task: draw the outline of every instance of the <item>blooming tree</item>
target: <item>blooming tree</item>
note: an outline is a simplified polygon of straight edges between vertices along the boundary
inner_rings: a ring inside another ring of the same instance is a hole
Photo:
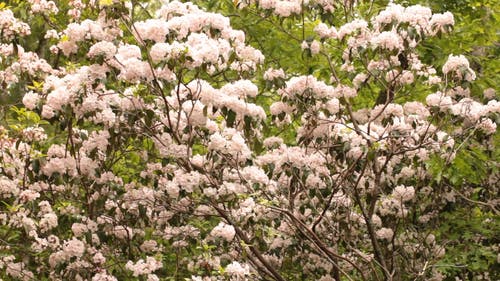
[[[318,76],[275,68],[263,69],[266,60],[262,52],[246,43],[244,32],[232,28],[228,17],[203,10],[190,2],[166,1],[160,5],[135,1],[68,1],[59,5],[55,1],[29,0],[27,19],[42,19],[48,27],[44,36],[48,52],[32,50],[25,39],[33,31],[29,21],[15,16],[8,6],[1,7],[0,81],[5,95],[21,94],[22,106],[10,106],[10,116],[16,117],[0,130],[0,268],[2,277],[23,280],[257,280],[443,280],[436,263],[446,254],[446,246],[433,232],[445,207],[470,193],[476,187],[464,181],[460,189],[437,178],[429,167],[439,159],[448,166],[461,150],[472,145],[491,152],[497,149],[495,142],[500,105],[489,89],[484,97],[474,97],[468,88],[477,76],[465,56],[451,54],[441,68],[420,59],[418,48],[428,38],[448,33],[455,22],[452,13],[434,14],[427,7],[391,4],[371,18],[349,17],[339,26],[326,20],[313,23],[314,38],[293,41],[307,56],[327,58],[329,81]],[[241,12],[254,12],[265,19],[303,21],[341,9],[356,10],[354,1],[234,1]],[[419,101],[411,96],[414,85],[424,85],[427,96]],[[487,180],[492,194],[498,191],[498,173],[492,173]],[[495,205],[488,200],[483,207],[499,214]],[[331,58],[339,53],[342,64],[334,65]]]

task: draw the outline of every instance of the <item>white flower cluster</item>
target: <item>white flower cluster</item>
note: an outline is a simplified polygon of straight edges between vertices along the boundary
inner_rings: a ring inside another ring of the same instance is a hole
[[[70,23],[63,32],[64,36],[62,36],[57,46],[63,53],[64,55],[68,56],[78,51],[78,43],[90,39],[98,41],[112,41],[122,34],[121,30],[116,26],[116,22],[108,21],[104,18],[100,18],[96,21],[87,19],[79,23]]]
[[[220,237],[227,241],[232,241],[234,238],[236,233],[234,227],[223,222],[221,222],[214,228],[213,228],[210,234],[214,237]]]
[[[288,17],[300,14],[303,10],[304,6],[305,7],[316,9],[318,8],[325,12],[333,12],[335,9],[335,4],[334,0],[238,0],[237,3],[240,8],[244,8],[251,4],[258,4],[260,8],[268,10],[272,10],[275,15],[282,17]]]
[[[314,76],[311,75],[307,76],[301,76],[292,78],[286,82],[286,87],[279,90],[280,95],[285,95],[292,99],[309,96],[317,98],[321,98],[336,97],[335,89],[331,86],[327,85],[324,82],[317,80]]]
[[[40,0],[28,0],[28,1],[31,5],[31,11],[34,13],[50,13],[57,14],[59,10],[55,2],[54,1]]]
[[[242,264],[236,261],[234,261],[225,267],[225,272],[231,276],[236,277],[243,278],[248,275],[250,274],[250,269],[249,265],[245,264]],[[236,279],[239,280],[241,279]]]
[[[469,65],[469,61],[463,55],[455,56],[450,54],[446,62],[442,68],[443,74],[451,74],[461,80],[471,81],[475,80],[476,76],[475,72],[471,69]]]
[[[223,153],[228,153],[242,160],[250,158],[252,152],[248,147],[245,140],[242,136],[240,132],[230,128],[225,128],[222,134],[217,132],[210,136],[210,142],[207,148],[213,150]]]
[[[163,267],[162,262],[157,260],[153,257],[151,257],[147,256],[145,260],[141,259],[139,260],[135,263],[129,260],[125,266],[126,268],[127,269],[133,272],[133,277],[138,277],[142,275],[150,275],[155,271],[162,268]]]
[[[263,76],[264,79],[268,81],[271,81],[278,78],[286,78],[286,76],[282,68],[278,69],[268,68],[270,69],[266,70]]]
[[[16,35],[25,36],[31,34],[30,26],[26,23],[19,20],[15,18],[11,10],[7,9],[2,9],[4,10],[0,10],[0,32],[2,35],[2,39],[8,40],[12,40]]]
[[[369,48],[385,51],[392,55],[390,60],[383,59],[373,60],[366,66],[372,74],[375,70],[387,72],[384,79],[390,83],[405,85],[412,83],[416,78],[415,74],[427,78],[429,84],[435,84],[441,81],[434,68],[422,64],[415,53],[411,53],[402,60],[408,62],[401,63],[401,52],[408,46],[413,49],[427,36],[434,36],[441,32],[449,32],[454,23],[453,15],[448,12],[441,14],[433,14],[429,8],[418,5],[406,7],[391,3],[387,8],[372,18],[370,22],[360,19],[356,19],[339,27],[329,27],[324,23],[319,23],[314,29],[315,33],[323,40],[334,39],[343,40],[348,45],[343,54],[344,63],[340,69],[350,72],[355,72],[356,68],[353,60],[358,59],[361,50]],[[475,74],[468,66],[461,62],[457,62],[461,67],[461,73],[457,72],[458,78],[470,81],[475,79]],[[352,82],[358,88],[361,78]],[[451,67],[455,70],[458,65],[450,65],[447,69]]]
[[[377,238],[384,240],[391,241],[394,235],[394,233],[392,229],[388,228],[382,228],[376,231]]]

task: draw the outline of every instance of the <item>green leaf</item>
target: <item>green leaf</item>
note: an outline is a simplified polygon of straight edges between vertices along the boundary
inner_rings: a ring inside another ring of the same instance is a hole
[[[102,6],[109,6],[113,4],[113,0],[99,0],[99,5]]]
[[[236,116],[236,113],[234,111],[230,110],[228,110],[226,117],[226,122],[227,126],[232,127],[233,127]]]

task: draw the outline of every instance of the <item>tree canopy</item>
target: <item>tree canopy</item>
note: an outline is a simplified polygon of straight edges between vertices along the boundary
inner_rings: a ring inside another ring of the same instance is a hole
[[[499,223],[500,104],[497,93],[500,77],[499,0],[418,1],[338,0],[213,0],[196,1],[116,0],[7,0],[0,3],[0,280],[198,280],[500,280]]]

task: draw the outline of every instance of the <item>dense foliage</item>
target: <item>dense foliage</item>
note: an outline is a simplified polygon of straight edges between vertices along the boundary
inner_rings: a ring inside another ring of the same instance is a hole
[[[496,93],[499,76],[498,1],[438,1],[425,8],[421,2],[306,0],[173,1],[71,0],[13,0],[0,2],[0,100],[0,278],[7,280],[382,280],[496,280],[500,279],[499,148],[500,103]]]

